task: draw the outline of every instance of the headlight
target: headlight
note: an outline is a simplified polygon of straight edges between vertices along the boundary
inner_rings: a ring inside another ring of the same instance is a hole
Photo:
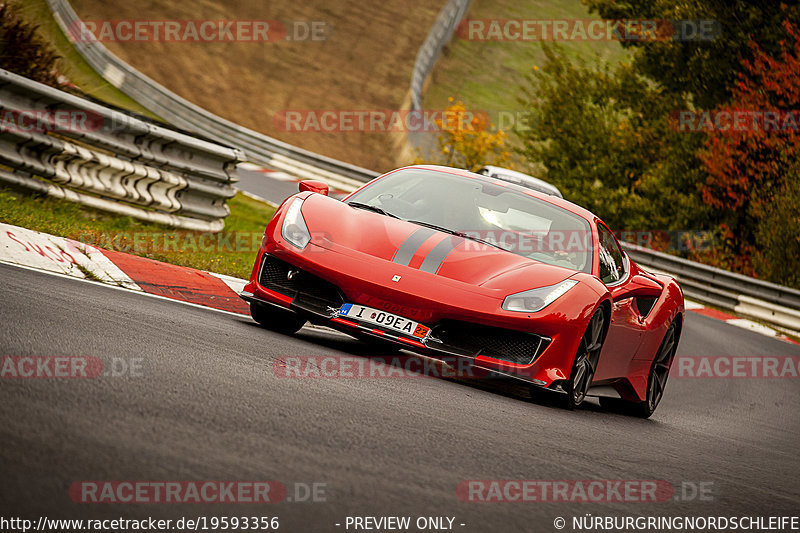
[[[536,312],[541,310],[564,294],[579,282],[577,281],[568,279],[559,284],[533,289],[508,296],[503,301],[502,308],[509,311],[526,312]]]
[[[281,231],[283,238],[293,245],[303,250],[311,240],[310,234],[302,215],[301,208],[304,200],[297,198],[292,201],[291,205],[287,208]]]

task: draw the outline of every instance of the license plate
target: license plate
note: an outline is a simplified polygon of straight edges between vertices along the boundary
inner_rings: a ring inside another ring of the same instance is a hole
[[[343,316],[372,324],[381,326],[386,329],[422,339],[426,337],[430,330],[430,328],[412,320],[385,311],[350,303],[342,305],[339,311],[339,316]]]

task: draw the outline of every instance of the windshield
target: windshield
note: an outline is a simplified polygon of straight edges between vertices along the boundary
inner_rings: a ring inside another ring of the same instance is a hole
[[[395,172],[372,183],[349,197],[347,201],[377,208],[389,215],[426,225],[436,226],[444,230],[462,233],[467,236],[531,259],[584,272],[591,273],[591,233],[588,221],[564,209],[524,193],[512,185],[506,186],[498,185],[487,179],[465,177],[432,170],[408,169]],[[477,249],[478,244],[472,241],[473,249]]]

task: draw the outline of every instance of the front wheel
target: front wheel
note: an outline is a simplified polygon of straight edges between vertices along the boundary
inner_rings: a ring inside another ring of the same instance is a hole
[[[257,302],[250,302],[250,313],[252,318],[263,327],[280,333],[289,334],[295,333],[302,328],[306,321],[295,313],[291,311],[268,305]]]
[[[654,412],[663,397],[670,369],[678,344],[678,328],[674,321],[668,329],[651,366],[648,378],[646,400],[642,402],[630,402],[613,398],[600,398],[601,406],[635,416],[648,419]]]
[[[584,400],[591,384],[596,369],[605,335],[605,309],[601,306],[592,317],[586,331],[581,340],[566,387],[567,397],[567,408],[573,409],[580,405]]]

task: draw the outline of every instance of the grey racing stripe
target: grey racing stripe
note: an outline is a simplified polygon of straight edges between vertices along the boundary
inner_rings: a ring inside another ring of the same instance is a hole
[[[419,269],[423,271],[435,274],[438,270],[448,255],[465,240],[463,238],[455,236],[450,236],[439,242],[429,253],[428,253]]]
[[[437,233],[435,230],[428,228],[420,228],[408,237],[395,253],[392,262],[408,266],[415,253],[422,245],[426,240]]]

